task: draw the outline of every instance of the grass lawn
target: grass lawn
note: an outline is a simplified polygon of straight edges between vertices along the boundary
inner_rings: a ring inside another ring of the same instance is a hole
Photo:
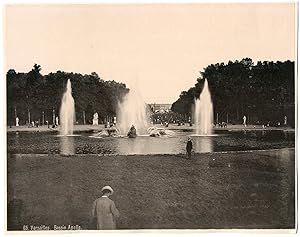
[[[294,149],[280,149],[282,150],[246,152],[196,154],[193,160],[187,160],[181,155],[151,155],[117,156],[79,155],[71,157],[64,157],[57,155],[8,155],[7,160],[7,203],[11,201],[14,196],[23,202],[23,216],[20,225],[45,225],[51,228],[55,225],[78,225],[85,230],[90,228],[90,216],[91,206],[94,200],[101,195],[100,190],[104,185],[111,185],[116,192],[110,198],[115,201],[121,215],[117,223],[117,229],[186,229],[229,228],[294,228],[294,181],[295,153]]]

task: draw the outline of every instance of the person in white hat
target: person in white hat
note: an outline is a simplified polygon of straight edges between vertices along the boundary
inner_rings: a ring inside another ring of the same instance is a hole
[[[119,212],[116,207],[114,202],[110,199],[109,200],[109,196],[113,194],[113,189],[109,186],[104,186],[101,190],[102,194],[103,194],[100,198],[96,199],[93,203],[92,210],[92,216],[97,219],[97,229],[99,230],[116,229],[116,220],[119,216]]]

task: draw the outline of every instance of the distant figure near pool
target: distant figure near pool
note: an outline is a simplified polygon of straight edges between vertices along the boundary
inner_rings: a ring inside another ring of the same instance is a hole
[[[192,144],[191,138],[189,136],[188,139],[186,147],[187,157],[189,159],[191,159]]]
[[[101,189],[101,190],[103,194],[102,196],[94,201],[92,208],[92,217],[97,219],[96,220],[97,224],[97,229],[99,230],[116,229],[116,220],[119,216],[119,212],[116,207],[114,202],[110,199],[109,200],[109,196],[113,194],[113,190],[110,186],[106,186]]]

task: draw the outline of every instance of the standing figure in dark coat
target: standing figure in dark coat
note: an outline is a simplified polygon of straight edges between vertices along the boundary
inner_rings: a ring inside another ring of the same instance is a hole
[[[186,147],[187,157],[189,159],[191,159],[192,144],[191,138],[189,136],[188,139]]]

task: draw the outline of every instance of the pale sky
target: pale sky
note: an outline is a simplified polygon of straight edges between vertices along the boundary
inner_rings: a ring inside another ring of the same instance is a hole
[[[19,72],[29,72],[35,62],[42,66],[42,74],[59,71],[86,73],[97,72],[104,80],[113,80],[126,83],[129,87],[137,81],[142,95],[147,103],[172,103],[176,101],[182,91],[193,87],[203,68],[210,64],[249,57],[255,61],[262,60],[295,60],[295,3],[259,4],[250,3],[246,4],[184,4],[112,5],[8,5],[4,16],[5,30],[4,34],[5,44],[5,71],[12,68]]]

